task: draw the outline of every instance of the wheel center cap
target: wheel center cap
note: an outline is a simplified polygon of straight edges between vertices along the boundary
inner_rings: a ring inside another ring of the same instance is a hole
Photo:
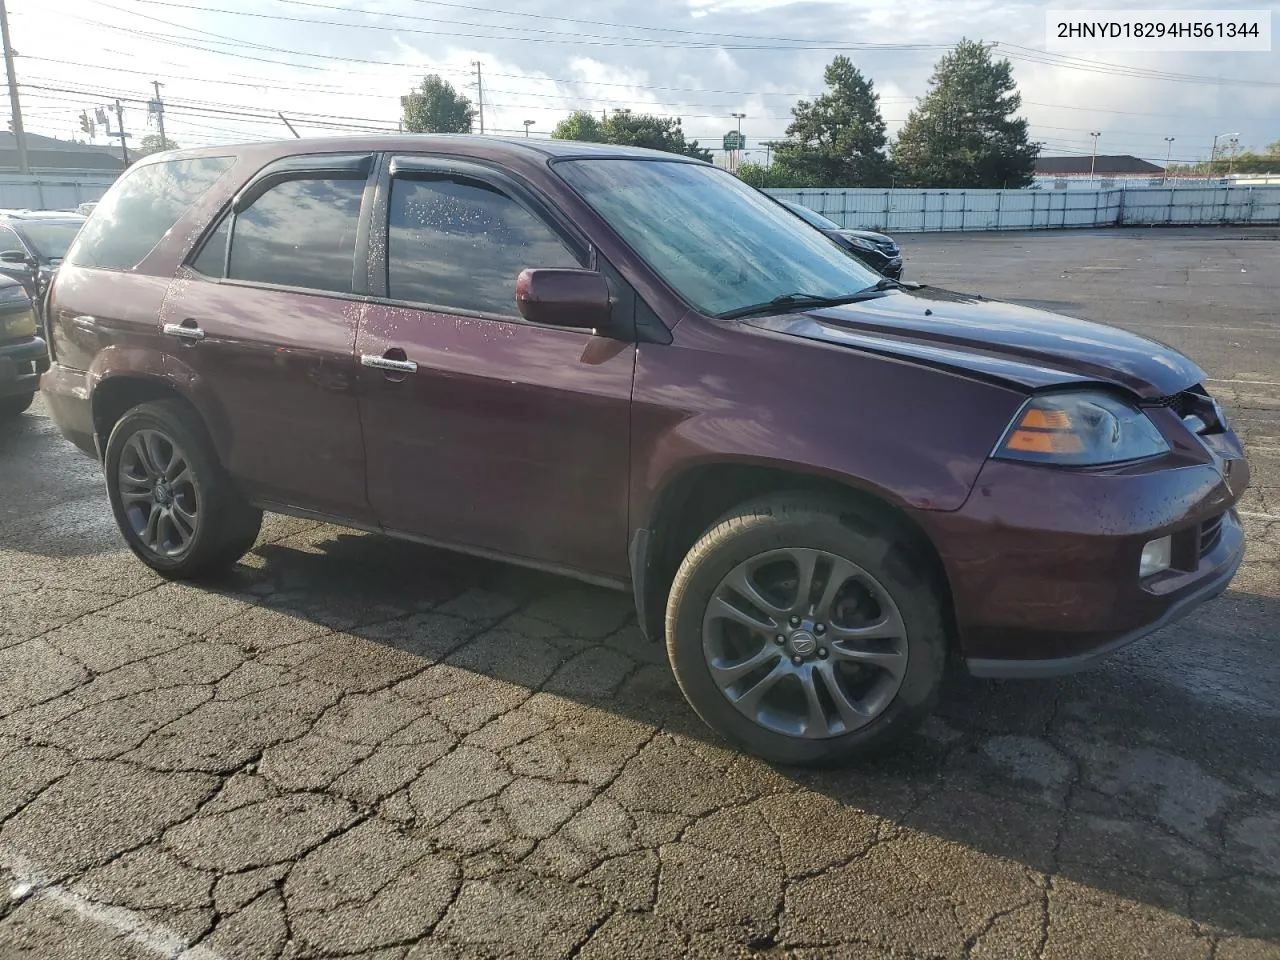
[[[167,483],[162,481],[157,483],[153,489],[153,498],[158,504],[165,505],[169,503],[173,498],[172,493]]]
[[[789,640],[789,646],[793,654],[804,657],[810,656],[817,650],[818,642],[815,636],[808,631],[800,630],[792,634]]]

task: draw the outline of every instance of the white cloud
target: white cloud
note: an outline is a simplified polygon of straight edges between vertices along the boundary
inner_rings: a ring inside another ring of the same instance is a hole
[[[903,121],[945,46],[963,37],[1000,42],[1012,57],[1034,136],[1052,153],[1089,150],[1089,130],[1101,130],[1100,151],[1164,158],[1167,136],[1175,136],[1174,158],[1205,156],[1215,133],[1241,131],[1241,148],[1280,139],[1280,87],[1187,83],[1123,76],[1028,61],[1026,48],[1044,50],[1044,2],[995,0],[923,0],[907,5],[865,0],[655,0],[642,6],[614,0],[570,11],[546,0],[521,0],[522,16],[507,12],[517,0],[370,0],[344,7],[339,0],[221,0],[213,5],[242,13],[212,13],[190,0],[61,0],[56,4],[23,3],[10,13],[27,129],[66,138],[78,130],[78,112],[125,96],[126,123],[135,144],[148,129],[145,103],[152,79],[163,81],[168,135],[186,145],[289,135],[273,113],[281,109],[304,134],[335,132],[324,124],[395,129],[401,96],[428,72],[437,72],[474,98],[472,60],[483,62],[486,130],[522,131],[526,119],[544,136],[569,109],[632,109],[682,116],[686,133],[709,143],[734,125],[730,112],[746,112],[743,128],[751,145],[782,134],[794,99],[822,91],[821,70],[837,50],[790,50],[781,38],[799,38],[816,47],[855,43],[921,45],[915,49],[858,49],[848,53],[875,82],[892,133]],[[1111,54],[1094,58],[1138,68],[1267,82],[1280,78],[1280,52],[1252,54]],[[1196,0],[1160,0],[1147,6],[1194,8]],[[634,27],[560,20],[562,16]],[[1261,5],[1280,12],[1280,0]]]

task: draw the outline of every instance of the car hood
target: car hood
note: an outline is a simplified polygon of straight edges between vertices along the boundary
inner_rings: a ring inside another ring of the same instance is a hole
[[[1205,379],[1205,372],[1178,351],[1157,342],[1119,329],[1020,305],[929,287],[893,292],[846,305],[748,319],[742,322],[772,331],[911,360],[1034,389],[1064,383],[1099,382],[1121,387],[1145,399],[1171,396]]]
[[[840,236],[847,238],[856,238],[863,239],[878,243],[896,244],[891,237],[877,232],[867,230],[843,228],[835,232]]]

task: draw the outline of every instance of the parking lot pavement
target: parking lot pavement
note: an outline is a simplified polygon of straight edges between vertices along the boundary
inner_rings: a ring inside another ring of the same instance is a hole
[[[1136,957],[1241,960],[1280,956],[1280,323],[1280,242],[1238,239],[1239,230],[904,237],[909,277],[1058,308],[1139,330],[1186,349],[1205,366],[1248,440],[1255,484],[1244,507],[1250,558],[1227,595],[1089,673],[1052,682],[997,683],[958,679],[935,718],[900,754],[850,769],[804,772],[773,768],[720,745],[681,701],[659,647],[639,638],[627,597],[553,578],[301,521],[270,519],[256,549],[226,582],[202,586],[162,583],[121,549],[95,467],[59,439],[39,406],[0,434],[0,958],[431,958],[435,957]]]

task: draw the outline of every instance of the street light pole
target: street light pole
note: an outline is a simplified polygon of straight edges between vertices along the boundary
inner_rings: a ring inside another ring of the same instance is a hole
[[[533,120],[524,120],[523,123],[525,130],[526,138],[529,138],[529,133],[530,127],[536,122]]]
[[[1092,157],[1091,161],[1090,176],[1090,186],[1094,183],[1097,153],[1097,147],[1098,139],[1101,135],[1101,132],[1090,132],[1090,135],[1093,139]]]
[[[1219,139],[1224,138],[1239,137],[1238,133],[1227,133],[1219,134],[1214,136],[1209,165],[1209,172],[1212,177],[1217,156],[1217,143]]]
[[[1165,178],[1167,181],[1171,160],[1172,145],[1175,139],[1174,137],[1170,136],[1164,138],[1168,146],[1165,171]]]
[[[737,119],[737,132],[738,136],[737,145],[738,149],[733,150],[732,167],[732,172],[736,173],[738,168],[738,150],[740,149],[742,141],[741,128],[742,120],[746,117],[745,113],[735,112],[730,115]]]
[[[1231,153],[1229,154],[1228,167],[1228,176],[1232,176],[1233,170],[1234,158],[1236,153],[1236,149],[1238,144],[1238,137],[1233,135],[1229,142],[1231,147]]]

